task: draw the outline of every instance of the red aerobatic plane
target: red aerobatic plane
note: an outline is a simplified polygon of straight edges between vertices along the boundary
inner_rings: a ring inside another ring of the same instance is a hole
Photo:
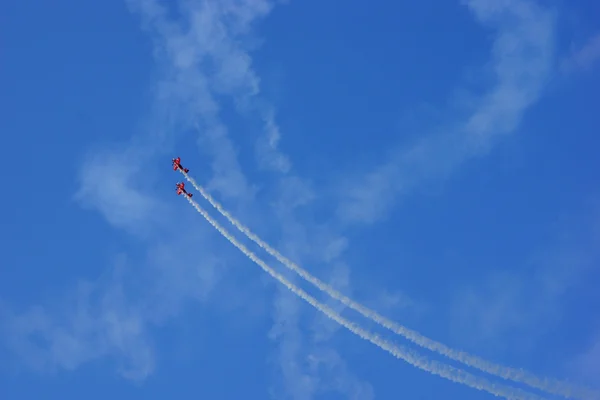
[[[180,162],[180,157],[179,157],[172,159],[173,166],[173,170],[176,171],[179,169],[186,173],[190,172],[189,171],[189,169],[185,168],[183,168]]]
[[[182,182],[176,184],[177,190],[177,195],[181,195],[183,193],[187,195],[187,196],[191,198],[194,195],[192,194],[187,192],[184,187],[186,185]]]

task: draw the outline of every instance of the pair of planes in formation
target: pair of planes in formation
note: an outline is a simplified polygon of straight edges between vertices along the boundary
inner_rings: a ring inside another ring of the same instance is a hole
[[[173,167],[174,172],[178,170],[182,171],[187,174],[190,170],[186,168],[184,168],[181,164],[180,156],[176,158],[172,159]],[[177,182],[176,185],[177,195],[185,194],[186,195],[191,198],[193,195],[192,193],[188,193],[185,189],[185,184],[182,182]]]

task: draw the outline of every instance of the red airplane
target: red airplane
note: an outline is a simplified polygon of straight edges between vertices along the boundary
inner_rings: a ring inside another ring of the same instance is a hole
[[[177,195],[181,195],[183,193],[187,195],[187,196],[191,198],[194,195],[192,194],[187,192],[184,188],[185,184],[182,182],[176,184],[177,190]]]
[[[180,162],[180,157],[179,157],[172,159],[173,166],[173,170],[176,171],[179,169],[186,173],[190,172],[189,171],[189,169],[185,168],[183,168]]]

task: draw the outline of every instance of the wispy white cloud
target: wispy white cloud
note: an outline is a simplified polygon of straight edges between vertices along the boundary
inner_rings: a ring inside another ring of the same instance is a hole
[[[75,288],[65,288],[62,294],[56,294],[39,305],[14,307],[6,305],[0,311],[0,323],[4,345],[18,360],[11,368],[23,365],[42,373],[52,373],[76,368],[101,359],[106,359],[115,366],[118,373],[127,379],[142,380],[154,372],[156,365],[155,352],[169,351],[164,344],[157,348],[152,338],[155,328],[163,326],[181,314],[189,302],[200,302],[246,324],[255,322],[259,318],[262,300],[259,294],[264,292],[264,287],[258,282],[232,279],[231,269],[240,265],[239,257],[223,249],[225,244],[206,227],[188,226],[180,224],[170,237],[158,237],[148,242],[148,248],[134,257],[119,256],[110,263],[106,273],[93,282],[80,281]],[[198,248],[205,249],[199,258]]]
[[[346,363],[337,352],[330,348],[321,348],[315,347],[307,357],[308,368],[313,376],[322,376],[324,381],[320,393],[334,391],[341,394],[346,398],[354,400],[370,400],[375,398],[375,393],[373,388],[370,384],[361,381],[347,368]]]
[[[540,337],[563,321],[570,299],[594,276],[600,271],[600,254],[598,250],[600,242],[600,209],[596,203],[590,207],[582,207],[578,214],[565,221],[560,225],[553,241],[542,248],[537,249],[522,267],[509,272],[501,268],[492,271],[484,282],[466,284],[456,289],[456,296],[452,304],[450,313],[455,331],[464,341],[463,345],[476,346],[480,344],[499,353],[510,351],[517,353],[528,352]]]
[[[463,2],[483,26],[497,30],[492,49],[492,60],[489,67],[494,76],[494,82],[489,90],[472,102],[472,109],[457,122],[450,123],[446,126],[432,127],[430,134],[417,141],[412,147],[396,149],[387,161],[361,176],[353,177],[343,184],[341,202],[337,213],[343,221],[370,223],[383,217],[393,205],[398,195],[405,193],[419,183],[427,180],[444,178],[469,158],[486,154],[498,138],[516,130],[524,112],[539,98],[552,71],[554,60],[554,50],[555,20],[553,12],[543,8],[530,1],[511,0],[500,2],[489,0],[470,0]]]
[[[281,137],[279,128],[275,120],[275,110],[269,106],[263,115],[263,121],[265,125],[266,134],[257,141],[256,148],[259,164],[263,168],[276,171],[283,173],[289,173],[292,167],[291,162],[288,157],[279,150],[279,144]]]
[[[600,376],[600,332],[592,339],[591,343],[582,354],[580,354],[570,362],[570,369],[578,376],[582,377],[582,379],[597,387],[598,385],[598,376]]]
[[[5,315],[4,325],[7,343],[23,363],[37,371],[54,373],[61,369],[72,370],[83,364],[108,355],[116,360],[119,372],[128,378],[136,380],[143,379],[154,370],[155,364],[154,351],[146,332],[143,312],[127,296],[123,291],[117,276],[113,276],[105,287],[83,282],[79,284],[76,290],[47,307],[34,307],[18,315],[10,311]]]
[[[577,48],[567,57],[562,61],[561,66],[562,71],[566,73],[570,73],[578,71],[590,71],[600,60],[600,33],[596,33],[583,45],[579,48]]]
[[[143,235],[152,230],[151,227],[168,216],[165,205],[147,194],[149,182],[142,173],[140,161],[132,151],[100,151],[90,155],[83,163],[79,175],[79,188],[74,197],[85,208],[98,210],[113,226]]]
[[[213,167],[216,179],[228,179],[231,184],[226,186],[230,191],[234,187],[244,187],[233,144],[227,137],[227,129],[218,116],[221,106],[219,102],[220,96],[231,97],[239,112],[257,111],[264,122],[264,135],[260,138],[257,153],[261,165],[285,171],[289,169],[290,163],[287,157],[278,151],[279,133],[274,117],[274,108],[263,99],[258,98],[260,91],[260,80],[254,70],[249,52],[255,45],[252,29],[255,24],[272,10],[274,2],[265,0],[222,1],[204,0],[178,2],[180,20],[169,18],[169,10],[157,0],[128,0],[129,7],[142,17],[144,25],[154,38],[156,58],[167,72],[158,89],[161,107],[169,111],[169,118],[184,126],[191,124],[200,124],[200,144],[208,147],[207,156],[214,157]],[[224,190],[223,185],[217,185],[219,189]]]

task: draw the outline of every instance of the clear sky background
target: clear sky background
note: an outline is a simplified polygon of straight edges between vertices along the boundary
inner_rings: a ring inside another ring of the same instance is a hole
[[[0,5],[1,72],[0,77],[2,192],[0,199],[0,398],[5,399],[298,399],[490,399],[490,395],[418,370],[337,326],[272,279],[218,234],[174,189],[182,176],[171,169],[170,159],[181,155],[183,165],[233,214],[281,252],[354,299],[431,338],[500,363],[600,388],[600,136],[600,4],[596,1],[477,0],[400,2],[227,0],[127,1],[19,0]],[[321,295],[238,233],[239,237],[269,263],[338,311],[401,344],[407,343]],[[199,203],[219,216],[197,193]]]

